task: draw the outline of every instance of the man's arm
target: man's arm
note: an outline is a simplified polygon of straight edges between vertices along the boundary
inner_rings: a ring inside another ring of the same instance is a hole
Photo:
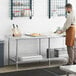
[[[62,29],[63,32],[64,30],[64,32],[71,26],[73,18],[72,15],[69,15],[67,18],[67,19]]]
[[[63,27],[62,30],[61,30],[56,33],[60,34],[66,31],[71,25],[73,18],[72,14],[71,16],[70,14],[67,18],[66,22],[65,22]]]

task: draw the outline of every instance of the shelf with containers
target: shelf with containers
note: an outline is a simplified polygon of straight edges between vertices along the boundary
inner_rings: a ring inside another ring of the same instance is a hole
[[[31,20],[34,12],[34,7],[33,9],[34,4],[33,6],[34,1],[32,0],[11,0],[11,20],[16,17],[29,17]]]
[[[65,16],[66,18],[67,13],[65,11],[65,5],[70,1],[68,0],[49,0],[48,3],[49,8],[48,6],[49,9],[48,14],[49,18],[53,17],[53,16],[57,17],[55,16]]]

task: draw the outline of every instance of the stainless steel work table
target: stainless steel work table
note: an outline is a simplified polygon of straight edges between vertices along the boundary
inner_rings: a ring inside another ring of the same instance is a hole
[[[20,63],[24,63],[26,62],[22,62],[18,61],[18,44],[19,40],[23,40],[32,39],[38,39],[39,43],[39,54],[41,54],[41,39],[48,39],[48,48],[50,48],[50,38],[54,38],[63,37],[61,36],[40,36],[36,37],[26,36],[16,37],[8,36],[8,64],[10,64],[10,60],[14,61],[15,63],[16,61],[16,67],[18,70],[18,64]],[[10,56],[10,40],[13,39],[16,41],[16,59],[12,59]],[[47,64],[50,65],[50,58],[48,58],[49,63]],[[43,61],[45,60],[47,59],[43,59]],[[49,55],[50,57],[50,52]]]

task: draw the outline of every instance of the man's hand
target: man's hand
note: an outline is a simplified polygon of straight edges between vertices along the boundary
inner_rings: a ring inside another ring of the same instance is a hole
[[[60,31],[62,30],[58,31],[55,33],[61,34],[65,31]]]

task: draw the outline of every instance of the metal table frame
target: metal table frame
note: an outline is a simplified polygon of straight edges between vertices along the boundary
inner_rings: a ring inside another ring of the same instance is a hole
[[[29,37],[31,38],[27,37],[29,38],[24,37],[26,38],[23,38],[19,37],[21,38],[17,37],[12,37],[12,39],[15,39],[16,43],[16,69],[18,69],[18,48],[19,44],[18,46],[19,42],[18,44],[19,40],[34,39],[38,39],[39,41],[39,56],[41,53],[41,39],[48,39],[48,48],[50,48],[50,37]],[[10,42],[11,38],[9,36],[8,41],[8,65],[10,65]],[[50,59],[49,57],[49,61],[48,65],[50,65]],[[49,52],[49,56],[50,58],[50,54]]]

